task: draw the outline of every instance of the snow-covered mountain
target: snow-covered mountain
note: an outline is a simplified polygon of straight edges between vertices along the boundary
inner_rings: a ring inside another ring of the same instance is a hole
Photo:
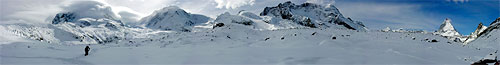
[[[118,41],[115,39],[123,39],[125,35],[127,35],[128,34],[127,29],[128,31],[128,27],[123,24],[119,18],[120,16],[115,13],[110,6],[104,4],[99,2],[89,1],[84,1],[90,3],[79,3],[70,5],[70,7],[79,7],[77,8],[66,8],[66,10],[61,12],[56,15],[52,21],[53,25],[49,25],[49,26],[53,26],[53,30],[59,30],[57,31],[53,31],[53,33],[55,33],[54,37],[58,37],[58,36],[61,38],[55,38],[61,40],[58,42],[67,43],[76,43],[87,44],[108,43],[114,41]],[[60,32],[66,32],[71,34],[65,35],[63,36],[65,37],[61,37],[57,33]],[[87,4],[92,4],[87,6],[81,6]]]
[[[483,31],[488,27],[484,26],[481,22],[477,27],[475,31],[473,32],[468,36],[467,37],[465,41],[464,40],[464,44],[468,44],[470,42],[474,40],[478,37],[479,37],[479,34],[483,32]]]
[[[52,24],[58,25],[56,24],[65,25],[63,24],[75,25],[81,27],[88,27],[86,26],[95,27],[99,27],[103,25],[107,28],[116,28],[116,26],[124,26],[124,24],[119,20],[114,17],[116,16],[109,16],[111,15],[115,15],[111,12],[107,13],[105,13],[101,11],[96,11],[98,13],[102,13],[100,14],[87,14],[83,13],[83,14],[80,12],[87,12],[85,11],[71,11],[73,12],[62,13],[58,13],[54,18],[52,21]],[[90,11],[93,12],[95,12],[94,11]]]
[[[41,41],[52,43],[61,43],[66,44],[64,43],[75,44],[96,44],[107,43],[115,41],[119,41],[116,39],[124,39],[126,35],[132,34],[134,30],[132,30],[120,21],[120,16],[113,12],[111,7],[102,3],[93,1],[82,1],[82,2],[69,5],[69,7],[77,7],[75,8],[66,8],[60,13],[56,14],[49,25],[8,25],[7,28],[12,31],[24,37],[27,37]]]
[[[451,20],[447,18],[446,18],[442,24],[441,24],[439,29],[435,32],[433,33],[435,34],[443,36],[452,40],[455,40],[457,38],[463,36],[457,32],[451,23]]]
[[[479,36],[487,35],[491,33],[492,33],[493,30],[498,30],[498,29],[500,25],[500,17],[498,18],[490,24],[491,25],[478,35]]]
[[[367,29],[362,23],[358,21],[354,21],[349,18],[344,18],[340,13],[335,6],[331,5],[325,6],[309,3],[305,3],[300,5],[296,5],[289,1],[284,3],[280,3],[278,6],[272,7],[266,7],[263,12],[260,13],[260,16],[250,12],[242,11],[238,12],[238,15],[232,15],[226,12],[218,16],[215,20],[213,24],[217,24],[219,23],[231,26],[234,24],[239,26],[244,24],[244,27],[256,30],[267,30],[286,29],[309,28],[326,28],[347,29],[358,30],[362,31],[366,31]],[[217,25],[213,27],[218,27]]]
[[[153,29],[168,30],[177,31],[181,31],[188,32],[192,30],[193,26],[195,26],[195,25],[208,22],[211,19],[208,17],[203,15],[193,14],[188,13],[182,9],[176,6],[169,6],[156,11],[152,14],[140,20],[144,23],[145,23],[145,27]]]
[[[355,30],[362,30],[364,31],[368,29],[366,28],[365,28],[364,24],[358,21],[353,21],[352,19],[344,17],[335,6],[331,5],[324,6],[316,4],[310,3],[304,3],[299,5],[295,5],[295,4],[289,1],[288,2],[282,3],[281,2],[278,6],[272,7],[266,7],[263,12],[260,13],[261,16],[269,16],[281,19],[288,20],[289,20],[294,23],[304,26],[312,28],[319,28],[336,27],[340,27]],[[279,21],[282,22],[287,22],[285,21]],[[274,21],[269,21],[272,22]]]
[[[124,24],[119,20],[120,18],[121,17],[114,12],[113,11],[111,7],[103,3],[92,1],[82,1],[79,3],[75,3],[68,6],[62,11],[55,16],[52,20],[52,24],[58,24],[68,22],[76,24],[83,27],[84,26],[96,25],[105,24],[114,23],[122,25]],[[72,7],[74,8],[69,8]]]
[[[500,33],[499,35],[500,31],[500,17],[498,18],[490,24],[490,26],[486,28],[483,32],[480,32],[477,38],[478,39],[476,39],[469,43],[469,45],[476,46],[480,48],[487,48],[500,49]]]
[[[274,30],[278,28],[273,25],[265,22],[264,21],[261,17],[249,12],[243,11],[241,13],[240,11],[238,15],[231,15],[231,14],[227,12],[222,14],[217,17],[214,21],[217,24],[212,28],[223,27],[230,27],[228,28],[242,27],[255,30]],[[220,26],[222,24],[225,24],[222,26]],[[217,26],[218,23],[219,25],[219,26]]]

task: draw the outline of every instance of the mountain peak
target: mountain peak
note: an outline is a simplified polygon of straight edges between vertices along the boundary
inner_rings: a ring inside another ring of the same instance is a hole
[[[448,18],[446,18],[445,21],[447,23],[451,23],[451,20]]]
[[[281,3],[277,6],[279,7],[288,7],[296,5],[290,1],[286,1],[288,2]]]
[[[210,18],[206,16],[196,14],[192,14],[188,13],[184,10],[176,6],[168,6],[170,7],[165,7],[159,10],[157,10],[152,14],[151,15],[144,18],[141,21],[145,23],[145,27],[152,28],[152,29],[169,30],[180,31],[184,31],[186,32],[191,31],[192,26],[197,25],[195,24],[207,22]]]
[[[169,12],[180,11],[184,11],[185,13],[185,11],[177,6],[167,6],[169,7],[165,7],[161,9],[156,11],[157,12]]]
[[[483,34],[488,34],[492,31],[496,29],[499,29],[500,27],[500,17],[498,18],[490,24],[491,25],[484,30],[484,31],[479,33],[478,36],[479,37],[485,35]]]
[[[482,33],[487,27],[482,24],[484,23],[479,23],[475,31],[470,34],[464,42],[464,44],[468,44],[470,42],[474,40],[478,37],[479,37],[480,33]]]
[[[189,15],[186,11],[176,6],[167,6],[169,7],[165,7],[159,10],[157,10],[152,14],[155,15],[161,14],[168,15],[166,14],[175,15],[185,16]]]
[[[455,29],[453,25],[451,23],[451,19],[447,18],[445,20],[440,26],[439,30],[435,32],[435,33],[439,34],[443,36],[452,37],[456,37],[461,36]]]

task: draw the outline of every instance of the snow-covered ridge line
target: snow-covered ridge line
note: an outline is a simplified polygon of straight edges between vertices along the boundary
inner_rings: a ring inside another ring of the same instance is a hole
[[[466,40],[464,41],[464,45],[466,45],[476,40],[477,38],[487,36],[488,39],[491,35],[490,33],[495,31],[493,30],[498,30],[499,26],[500,28],[499,20],[500,22],[500,17],[498,18],[491,23],[489,27],[485,26],[484,26],[481,22],[478,26],[475,31],[470,34],[472,35],[467,36]],[[491,34],[494,35],[496,34]]]
[[[492,30],[497,29],[499,29],[500,25],[500,17],[498,18],[490,24],[490,26],[486,28],[483,32],[482,32],[478,35],[481,36],[484,34],[489,34]]]
[[[499,20],[500,22],[500,17],[498,18],[494,21],[492,22],[490,26],[485,29],[483,30],[485,31],[480,32],[478,36],[477,34],[477,38],[472,38],[474,39],[476,40],[473,40],[469,43],[467,45],[475,46],[479,48],[490,48],[500,50],[500,33],[499,35],[500,31],[500,27]]]
[[[482,32],[488,28],[489,27],[484,26],[481,22],[480,25],[479,23],[475,31],[473,32],[468,36],[467,37],[464,42],[464,46],[465,45],[473,41],[478,37],[479,37]]]
[[[182,9],[176,6],[169,6],[156,11],[152,14],[148,16],[141,19],[141,22],[143,22],[145,27],[153,29],[165,30],[174,31],[179,31],[190,32],[194,26],[198,24],[202,24],[207,22],[211,19],[209,17],[202,15],[196,14],[192,14],[188,13]]]

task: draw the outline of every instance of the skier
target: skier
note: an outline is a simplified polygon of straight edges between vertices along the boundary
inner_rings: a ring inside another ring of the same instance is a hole
[[[90,51],[90,49],[88,45],[87,45],[85,49],[85,56],[87,56],[89,51]]]

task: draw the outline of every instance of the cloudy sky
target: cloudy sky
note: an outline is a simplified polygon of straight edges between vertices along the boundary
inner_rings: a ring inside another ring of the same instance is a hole
[[[185,10],[190,13],[205,15],[214,18],[218,15],[225,12],[229,12],[233,14],[237,13],[238,11],[245,10],[258,14],[266,7],[275,6],[279,3],[287,1],[291,1],[294,3],[302,3],[307,2],[321,4],[323,5],[332,4],[336,6],[344,16],[349,17],[364,22],[366,26],[372,29],[381,29],[386,27],[433,31],[436,30],[445,18],[450,18],[452,23],[459,32],[467,35],[475,29],[480,22],[481,22],[488,26],[493,20],[500,16],[500,0],[96,0],[96,1],[112,8],[114,12],[125,12],[130,14],[120,16],[130,18],[131,22],[132,22],[150,14],[156,10],[160,9],[167,6],[177,6]],[[48,23],[54,15],[65,10],[70,5],[83,0],[0,0],[0,16],[0,24],[15,21],[15,23]]]

